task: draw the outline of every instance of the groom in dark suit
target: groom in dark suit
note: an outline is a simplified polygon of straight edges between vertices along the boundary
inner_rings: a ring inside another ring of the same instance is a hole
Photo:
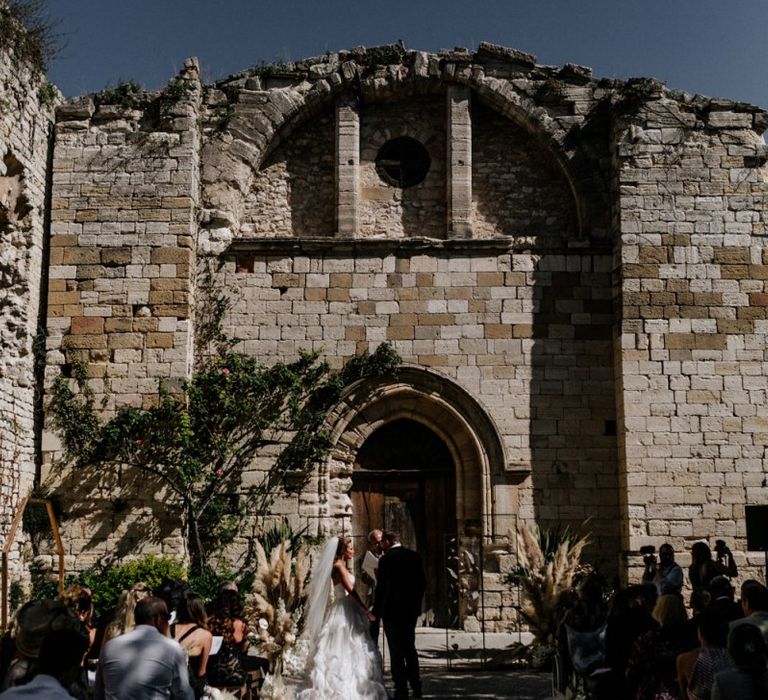
[[[382,540],[384,554],[379,561],[378,576],[373,613],[378,618],[382,618],[391,659],[392,675],[395,687],[395,700],[407,700],[409,684],[414,698],[422,697],[418,657],[415,646],[415,630],[417,619],[421,613],[422,601],[426,585],[423,565],[418,553],[402,546],[398,532],[385,531]]]

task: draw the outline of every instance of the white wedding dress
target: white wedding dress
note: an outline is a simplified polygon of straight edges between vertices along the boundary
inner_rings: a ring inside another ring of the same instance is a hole
[[[369,621],[357,602],[348,595],[342,583],[334,585],[334,600],[329,606],[326,616],[316,640],[313,640],[307,667],[307,681],[297,696],[297,700],[387,700],[388,696],[384,686],[379,654],[369,633]]]

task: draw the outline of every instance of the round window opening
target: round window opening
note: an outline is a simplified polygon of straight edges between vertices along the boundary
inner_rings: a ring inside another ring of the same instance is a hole
[[[403,136],[387,141],[379,150],[375,161],[378,174],[387,183],[400,188],[408,188],[419,184],[425,179],[431,164],[431,159],[425,146],[415,139],[407,136]]]

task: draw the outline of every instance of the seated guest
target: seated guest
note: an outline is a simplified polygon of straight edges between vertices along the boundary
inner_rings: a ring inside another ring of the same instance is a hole
[[[626,668],[633,648],[638,639],[648,632],[657,628],[659,624],[652,618],[652,612],[656,599],[656,588],[652,585],[636,585],[618,592],[614,599],[608,619],[605,638],[606,654],[605,665],[611,669],[613,692],[612,696],[618,698],[627,697]]]
[[[213,635],[222,637],[222,643],[218,653],[210,657],[207,672],[209,684],[213,686],[225,687],[241,685],[245,681],[246,675],[245,655],[248,645],[248,631],[247,624],[243,616],[243,610],[239,592],[234,584],[228,582],[221,585],[208,620],[210,630]]]
[[[96,629],[94,623],[94,609],[91,590],[87,587],[78,584],[74,584],[69,586],[65,589],[61,598],[63,603],[69,607],[80,620],[88,633],[89,637],[89,647],[93,644],[96,634]]]
[[[701,647],[677,656],[677,670],[681,693],[680,697],[684,700],[709,700],[714,677],[719,671],[732,667],[733,663],[725,648],[728,632],[728,623],[718,609],[709,609],[701,613],[698,618],[698,636]]]
[[[690,638],[697,638],[698,634],[698,617],[708,608],[711,601],[711,596],[708,590],[700,588],[692,590],[689,601],[689,606],[692,613],[691,617],[688,621],[689,634]]]
[[[151,594],[148,587],[144,582],[137,582],[128,590],[124,590],[121,594],[118,600],[117,610],[113,619],[107,626],[104,633],[103,644],[111,639],[132,630],[135,626],[134,611],[138,602]]]
[[[212,634],[207,628],[207,617],[203,600],[189,591],[179,600],[176,621],[171,627],[171,636],[181,645],[187,656],[190,684],[194,691],[196,700],[202,697],[205,684],[206,669],[212,643]]]
[[[710,582],[709,591],[711,595],[711,607],[721,612],[726,620],[730,622],[742,617],[742,610],[740,605],[734,601],[735,589],[727,577],[721,575],[716,577]]]
[[[728,649],[736,668],[722,671],[716,675],[712,689],[711,700],[763,700],[768,697],[768,648],[759,630],[753,625],[746,624],[738,626],[731,630],[728,641]]]
[[[636,642],[629,660],[626,673],[629,690],[627,697],[639,700],[653,700],[657,697],[678,697],[679,687],[677,676],[676,662],[678,655],[695,646],[689,640],[685,607],[680,595],[669,594],[659,598],[654,609],[653,617],[659,623],[659,628],[645,634]]]
[[[2,682],[2,689],[25,684],[36,675],[39,655],[45,638],[50,632],[62,629],[72,630],[84,636],[85,632],[82,624],[69,608],[59,601],[37,600],[28,602],[20,608],[15,621],[15,654]]]
[[[751,625],[757,627],[760,631],[767,645],[768,643],[768,589],[757,581],[753,581],[750,585],[742,585],[741,605],[744,613],[744,617],[730,623],[731,634],[735,628],[744,625]]]
[[[70,628],[51,630],[43,640],[39,656],[36,675],[24,685],[11,688],[0,694],[3,700],[43,699],[48,700],[72,700],[73,696],[68,693],[66,689],[76,682],[82,671],[82,662],[88,648],[89,641],[87,636],[80,631]]]
[[[136,625],[134,629],[107,642],[102,650],[96,678],[95,700],[133,700],[142,698],[180,700],[194,700],[194,694],[189,684],[186,657],[179,644],[168,637],[168,611],[165,602],[158,598],[146,597],[137,604],[134,613]]]
[[[155,594],[165,602],[171,616],[170,623],[174,624],[177,608],[182,597],[191,591],[191,586],[187,581],[180,579],[173,580],[164,578]]]

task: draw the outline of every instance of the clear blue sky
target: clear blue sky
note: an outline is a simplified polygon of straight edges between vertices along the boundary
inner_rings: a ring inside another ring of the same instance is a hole
[[[654,76],[688,92],[741,100],[768,107],[768,0],[474,0],[390,0],[386,2],[317,0],[48,0],[48,13],[57,21],[66,46],[51,68],[50,77],[68,97],[101,89],[120,80],[135,80],[150,89],[165,85],[189,56],[198,56],[205,80],[216,80],[261,62],[293,60],[359,45],[371,46],[403,40],[407,47],[433,51],[456,46],[475,47],[483,40],[534,53],[541,64],[558,65],[568,62],[590,66],[598,77]]]

